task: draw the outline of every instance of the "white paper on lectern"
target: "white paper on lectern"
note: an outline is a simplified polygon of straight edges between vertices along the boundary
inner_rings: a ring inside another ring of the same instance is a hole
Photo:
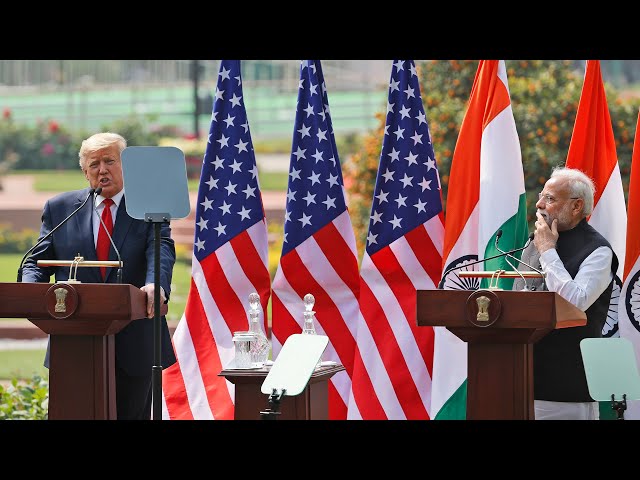
[[[284,396],[294,396],[300,394],[306,386],[328,343],[328,337],[323,335],[292,334],[287,339],[261,387],[261,392],[270,395],[275,388],[278,394],[284,390]]]

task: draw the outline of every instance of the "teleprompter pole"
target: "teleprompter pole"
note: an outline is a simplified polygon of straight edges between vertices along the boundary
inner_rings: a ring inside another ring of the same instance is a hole
[[[168,221],[168,214],[146,214],[145,221],[154,223],[154,327],[153,331],[154,351],[154,363],[152,369],[152,420],[162,420],[162,404],[161,400],[162,392],[162,366],[161,355],[162,351],[161,332],[160,297],[160,272],[161,268],[160,257],[161,229],[161,224]]]

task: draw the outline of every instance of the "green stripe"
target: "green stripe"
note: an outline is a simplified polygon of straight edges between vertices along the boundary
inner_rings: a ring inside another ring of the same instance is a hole
[[[435,420],[465,420],[466,418],[467,381],[466,378],[461,385],[453,394],[442,407],[436,415]]]
[[[502,235],[499,241],[500,250],[506,251],[522,247],[526,242],[529,234],[528,229],[528,224],[526,216],[526,197],[524,192],[519,197],[519,203],[518,210],[515,215],[506,220],[500,227],[502,230]],[[506,261],[505,257],[501,257],[485,262],[485,270],[492,271],[502,269],[508,271],[513,271],[513,267]],[[495,241],[496,231],[490,240],[484,253],[485,258],[500,254],[500,252],[495,246]],[[500,279],[498,285],[501,288],[505,290],[511,290],[514,279]],[[480,288],[488,288],[490,279],[481,279]],[[510,258],[509,261],[517,268],[518,262]],[[513,255],[519,259],[522,252],[517,252]]]

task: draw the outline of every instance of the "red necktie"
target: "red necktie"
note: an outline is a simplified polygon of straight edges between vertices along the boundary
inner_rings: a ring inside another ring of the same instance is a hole
[[[110,206],[114,203],[112,199],[108,198],[103,200],[104,209],[101,216],[103,221],[100,224],[96,247],[97,257],[98,260],[108,260],[111,243],[107,234],[106,233],[102,223],[106,226],[110,236],[113,231],[113,221]],[[100,267],[102,279],[104,280],[106,276],[106,267]]]

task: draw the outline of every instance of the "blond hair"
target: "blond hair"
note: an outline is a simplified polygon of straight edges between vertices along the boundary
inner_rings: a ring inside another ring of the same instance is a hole
[[[93,135],[84,140],[81,145],[79,152],[79,164],[81,169],[84,170],[84,164],[88,155],[101,149],[114,145],[118,146],[120,153],[126,148],[127,143],[124,137],[116,133],[108,132],[102,132]]]

